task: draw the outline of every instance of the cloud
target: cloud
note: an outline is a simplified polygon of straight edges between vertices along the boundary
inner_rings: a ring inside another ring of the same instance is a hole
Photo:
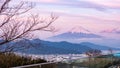
[[[108,9],[120,9],[120,0],[25,0],[28,1],[36,2],[39,3],[37,2],[41,3],[53,5],[59,5],[72,7],[83,8],[90,8],[95,9],[100,11],[104,11]]]
[[[25,1],[36,2],[47,3],[56,3],[60,0],[22,0]]]
[[[116,8],[117,9],[118,8],[119,10],[120,6],[120,0],[84,0],[86,1],[98,4],[105,6],[105,7],[115,9]]]
[[[101,11],[107,10],[104,8],[104,6],[94,3],[86,1],[77,1],[75,2],[70,2],[72,3],[67,5],[71,6],[69,5],[79,8],[90,8],[95,9]]]
[[[111,33],[120,34],[120,29],[118,28],[113,28],[111,29],[107,29],[100,32],[102,33]]]

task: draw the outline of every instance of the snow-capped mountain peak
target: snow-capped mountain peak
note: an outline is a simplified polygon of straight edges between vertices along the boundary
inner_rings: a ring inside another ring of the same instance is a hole
[[[70,30],[70,31],[57,35],[54,36],[49,38],[50,39],[54,39],[55,40],[59,39],[66,40],[74,39],[87,38],[101,38],[103,36],[100,36],[90,32],[90,31],[82,27],[75,27]]]
[[[92,33],[88,30],[80,26],[76,27],[75,27],[70,30],[71,33],[84,33],[88,34]]]

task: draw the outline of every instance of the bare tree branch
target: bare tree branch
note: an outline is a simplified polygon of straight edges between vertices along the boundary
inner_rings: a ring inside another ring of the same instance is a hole
[[[27,48],[30,47],[25,45],[23,46],[7,45],[5,45],[13,41],[22,39],[26,38],[30,38],[34,35],[32,33],[35,31],[53,31],[54,29],[54,27],[49,26],[59,17],[53,14],[51,14],[50,18],[48,18],[49,20],[44,19],[40,19],[39,14],[35,15],[31,14],[32,15],[26,18],[26,15],[24,20],[22,19],[21,19],[20,15],[22,15],[28,11],[33,8],[33,4],[31,3],[20,2],[19,4],[14,7],[15,6],[11,6],[10,8],[10,4],[11,0],[4,0],[3,2],[2,0],[2,5],[0,7],[0,20],[1,18],[0,25],[0,40],[3,40],[1,41],[0,42],[0,50],[1,48],[0,52],[10,52],[14,50],[14,52],[17,47],[19,49],[17,50],[25,49],[26,46]],[[2,50],[1,47],[4,46],[5,46],[5,49]]]

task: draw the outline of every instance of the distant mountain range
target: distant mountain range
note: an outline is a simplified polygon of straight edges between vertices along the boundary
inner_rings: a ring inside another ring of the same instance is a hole
[[[72,28],[70,31],[60,34],[59,34],[55,36],[49,37],[48,40],[54,40],[58,39],[56,40],[61,39],[65,39],[63,40],[68,39],[74,39],[87,38],[101,38],[102,36],[94,34],[95,33],[92,33],[88,30],[82,27],[74,27],[76,28]]]
[[[99,38],[103,37],[95,34],[90,33],[92,34],[81,33],[83,32],[79,33],[65,32],[67,33],[59,34],[59,35],[48,38],[49,39],[54,39],[52,40],[59,39],[74,39],[87,38]]]
[[[92,49],[106,50],[111,49],[116,50],[120,50],[119,48],[113,48],[105,46],[102,46],[87,42],[84,42],[79,44],[66,42],[65,41],[61,42],[55,42],[45,41],[38,39],[34,39],[32,40],[28,40],[31,42],[29,43],[22,44],[24,43],[21,43],[25,41],[23,40],[20,41],[16,44],[19,45],[33,45],[35,46],[24,51],[18,51],[20,52],[32,54],[80,54]]]
[[[80,43],[81,45],[86,46],[87,46],[93,49],[104,50],[112,49],[113,50],[120,50],[120,48],[114,48],[106,46],[102,46],[102,45],[95,44],[88,42],[84,42]]]

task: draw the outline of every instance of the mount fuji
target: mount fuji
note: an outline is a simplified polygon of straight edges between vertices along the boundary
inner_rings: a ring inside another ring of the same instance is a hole
[[[82,27],[75,27],[73,28],[69,31],[55,36],[54,36],[47,38],[52,40],[59,39],[74,39],[87,38],[101,38],[102,36],[94,34],[95,33],[92,33],[88,30]]]

